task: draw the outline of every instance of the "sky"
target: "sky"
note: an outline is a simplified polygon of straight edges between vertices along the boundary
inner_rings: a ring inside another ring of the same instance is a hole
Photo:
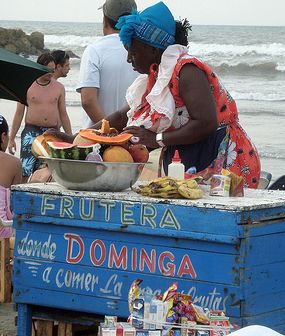
[[[285,0],[186,0],[165,0],[166,5],[170,8],[175,18],[188,18],[191,24],[218,25],[253,25],[276,26],[285,26]],[[102,18],[102,12],[97,9],[105,0],[51,0],[47,1],[29,0],[3,0],[1,4],[0,16],[0,20],[21,20],[44,21],[96,22],[101,22]],[[159,1],[158,0],[137,0],[138,7],[139,11]]]

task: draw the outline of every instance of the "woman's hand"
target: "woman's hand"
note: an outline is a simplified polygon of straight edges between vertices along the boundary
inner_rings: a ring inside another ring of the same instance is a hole
[[[138,138],[137,144],[138,143],[139,143],[144,145],[149,148],[157,148],[159,147],[156,141],[156,133],[146,129],[144,127],[130,126],[129,127],[125,127],[123,130],[123,133],[129,133],[133,134],[133,137]]]

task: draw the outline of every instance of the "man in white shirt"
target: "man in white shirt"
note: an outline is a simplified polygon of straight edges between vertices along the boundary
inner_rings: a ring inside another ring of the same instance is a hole
[[[127,52],[124,47],[119,38],[118,31],[115,26],[120,16],[126,15],[130,14],[132,10],[137,8],[134,0],[106,0],[103,6],[103,32],[104,36],[98,39],[86,48],[81,59],[80,72],[80,79],[76,91],[81,93],[81,99],[82,105],[85,111],[84,118],[83,127],[87,128],[94,124],[108,115],[118,110],[127,104],[125,97],[127,89],[137,76],[137,73],[133,70],[131,65],[127,61]]]

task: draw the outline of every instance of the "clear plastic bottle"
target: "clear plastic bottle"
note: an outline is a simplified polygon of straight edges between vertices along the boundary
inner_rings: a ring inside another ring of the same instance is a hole
[[[93,151],[87,155],[88,156],[84,159],[87,161],[93,161],[98,162],[103,161],[102,156],[101,158],[100,151],[101,145],[99,144],[95,144],[93,147]]]
[[[184,179],[185,169],[185,167],[183,163],[181,163],[181,161],[178,150],[175,150],[175,153],[172,159],[172,163],[168,165],[168,176],[171,177],[179,179]]]

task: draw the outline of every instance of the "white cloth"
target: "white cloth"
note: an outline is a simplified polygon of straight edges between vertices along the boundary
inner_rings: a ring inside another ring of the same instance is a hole
[[[267,327],[262,326],[258,325],[254,325],[246,327],[245,327],[234,332],[228,335],[231,336],[281,336],[283,335]]]
[[[154,111],[166,115],[160,119],[158,123],[153,128],[147,119],[143,120],[143,118],[139,120],[133,121],[131,119],[138,106],[141,104],[142,97],[146,90],[148,75],[140,75],[129,88],[127,91],[126,97],[130,110],[128,113],[128,126],[135,125],[133,126],[143,125],[147,128],[157,132],[162,132],[169,128],[173,124],[175,115],[175,102],[168,85],[178,60],[183,55],[187,55],[188,51],[187,47],[179,45],[171,45],[166,49],[162,55],[161,62],[159,66],[157,79],[150,93],[146,97],[147,102],[151,105],[151,112]]]
[[[81,60],[80,69],[79,82],[75,91],[80,92],[81,88],[98,88],[98,101],[105,114],[108,115],[127,105],[126,98],[125,99],[127,89],[136,78],[137,74],[129,63],[127,63],[127,52],[120,40],[118,34],[111,34],[99,38],[85,49]],[[83,127],[86,128],[90,127],[93,123],[84,110],[83,113]]]

